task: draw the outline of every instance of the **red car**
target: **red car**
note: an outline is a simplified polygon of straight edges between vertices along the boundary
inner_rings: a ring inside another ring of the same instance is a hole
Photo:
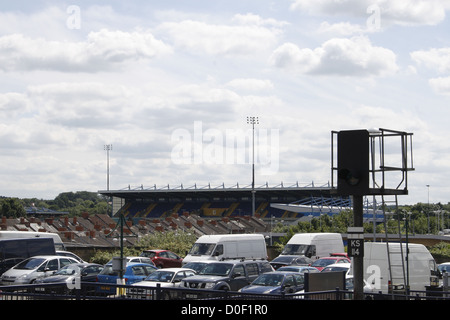
[[[317,260],[312,263],[311,266],[314,267],[320,271],[327,266],[331,264],[342,263],[349,263],[352,261],[351,260],[345,257],[339,256],[334,256],[332,257],[324,257]]]
[[[147,257],[149,257],[153,262],[157,268],[158,268],[181,267],[183,259],[174,253],[168,250],[156,249],[152,250],[146,250],[141,253],[140,256]]]

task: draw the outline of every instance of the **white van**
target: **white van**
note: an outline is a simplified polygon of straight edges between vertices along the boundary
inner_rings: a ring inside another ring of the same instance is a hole
[[[410,290],[425,291],[427,286],[437,285],[438,281],[437,274],[437,267],[434,259],[426,247],[421,244],[408,243],[409,254],[406,260],[406,244],[402,242],[402,249],[399,243],[366,242],[364,248],[364,262],[363,266],[364,270],[363,277],[369,284],[375,288],[377,292],[389,293],[389,287],[403,289],[405,282],[402,264],[402,258],[405,272],[405,277],[409,272],[409,280]],[[392,275],[391,280],[389,269],[388,250],[387,245],[389,245],[390,260]]]
[[[297,233],[291,237],[285,246],[281,254],[282,255],[303,255],[312,259],[313,261],[323,257],[328,257],[332,253],[344,253],[344,246],[341,234],[337,233]]]
[[[183,260],[183,265],[189,262],[207,260],[215,260],[217,261],[231,259],[268,259],[266,244],[263,234],[228,234],[226,235],[203,235],[196,241],[189,252]]]
[[[65,251],[65,247],[59,235],[55,233],[44,232],[22,231],[0,231],[0,239],[12,239],[35,238],[52,238],[54,242],[55,246],[55,250]]]

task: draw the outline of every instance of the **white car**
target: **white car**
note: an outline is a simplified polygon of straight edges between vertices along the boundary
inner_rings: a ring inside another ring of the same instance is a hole
[[[17,285],[30,284],[40,277],[46,277],[51,275],[61,268],[67,265],[79,262],[73,258],[62,256],[35,256],[24,260],[2,274],[0,278],[0,284],[5,285]]]
[[[141,299],[151,299],[155,289],[158,285],[163,288],[168,288],[179,287],[182,279],[192,276],[196,275],[196,272],[194,270],[186,268],[164,268],[155,271],[148,276],[145,280],[130,285],[137,288],[128,288],[127,295],[135,297],[137,296]],[[164,298],[170,298],[170,292],[164,292]],[[146,287],[150,289],[146,289]]]

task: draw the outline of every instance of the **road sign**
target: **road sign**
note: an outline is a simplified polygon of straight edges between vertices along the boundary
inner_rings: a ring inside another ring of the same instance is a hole
[[[364,239],[348,239],[348,256],[353,257],[363,257],[364,255]]]

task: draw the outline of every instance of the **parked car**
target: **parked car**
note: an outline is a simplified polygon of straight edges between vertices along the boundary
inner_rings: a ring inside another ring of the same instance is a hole
[[[35,256],[24,260],[2,274],[0,278],[0,283],[3,285],[13,285],[34,283],[35,280],[41,277],[46,277],[51,275],[61,268],[67,265],[79,262],[70,257],[58,256],[45,256]]]
[[[347,274],[345,282],[346,281],[345,287],[346,285],[346,290],[353,291],[354,287],[354,279],[352,275],[348,275]],[[363,290],[364,293],[377,293],[377,292],[376,288],[375,288],[368,283],[367,282],[367,281],[363,279],[364,283]],[[352,297],[347,297],[350,298]]]
[[[346,273],[347,274],[350,269],[351,265],[351,263],[334,263],[336,264],[331,264],[323,268],[320,272],[330,272],[345,271]]]
[[[163,268],[155,271],[142,281],[132,284],[132,288],[127,288],[127,296],[134,298],[143,299],[151,299],[154,292],[154,290],[145,288],[154,288],[159,285],[161,287],[167,288],[178,287],[180,286],[182,279],[193,276],[197,273],[194,270],[185,268]],[[167,299],[171,297],[170,292],[166,291],[163,298]]]
[[[261,274],[264,273],[274,271],[270,263],[264,260],[258,260],[254,261],[250,260],[246,260],[242,261],[238,260],[227,260],[208,263],[197,275],[183,279],[180,287],[195,289],[201,289],[224,290],[236,291],[249,284]]]
[[[36,287],[35,290],[39,292],[52,293],[68,293],[74,289],[82,289],[83,283],[88,282],[96,282],[97,275],[105,268],[101,265],[93,263],[85,263],[76,263],[68,265],[60,269],[51,276],[43,278],[40,278],[35,281],[35,284],[43,284],[62,283],[66,283],[66,286],[53,287],[49,286]],[[81,287],[76,288],[77,283]]]
[[[157,268],[158,268],[181,267],[183,259],[174,253],[168,250],[155,249],[153,250],[146,250],[142,252],[140,256],[143,257],[147,257],[151,259]]]
[[[126,263],[144,263],[152,265],[155,265],[151,259],[147,257],[135,256],[127,256],[126,258],[125,256]],[[112,260],[113,262],[112,258],[107,264],[112,264]]]
[[[313,263],[313,260],[305,256],[291,255],[280,255],[271,261],[270,263],[275,270],[276,270],[281,267],[286,266],[294,265],[309,266]]]
[[[324,257],[317,260],[312,263],[311,266],[316,268],[320,271],[325,267],[331,264],[340,263],[349,263],[352,261],[351,260],[345,257],[335,256],[333,257]]]
[[[69,257],[73,258],[79,262],[79,263],[83,263],[86,261],[84,261],[77,255],[69,251],[55,251],[56,255]]]
[[[440,276],[442,276],[444,272],[450,273],[450,262],[445,262],[447,263],[442,263],[437,266],[438,270],[439,270]]]
[[[304,289],[304,278],[303,274],[291,272],[284,272],[276,271],[263,274],[257,277],[250,285],[246,286],[239,290],[239,291],[243,293],[266,294],[274,294],[291,293],[295,293]]]
[[[277,271],[288,272],[286,271],[301,273],[316,273],[321,272],[316,268],[308,266],[283,266],[285,267],[281,267],[276,270]]]
[[[150,274],[158,269],[153,265],[142,263],[127,263],[123,277],[125,284],[129,285],[143,280]],[[97,288],[97,292],[101,293],[112,294],[116,293],[116,287],[107,284],[117,284],[119,277],[119,273],[112,268],[112,264],[107,264],[101,272],[97,276],[96,281],[101,284]]]

